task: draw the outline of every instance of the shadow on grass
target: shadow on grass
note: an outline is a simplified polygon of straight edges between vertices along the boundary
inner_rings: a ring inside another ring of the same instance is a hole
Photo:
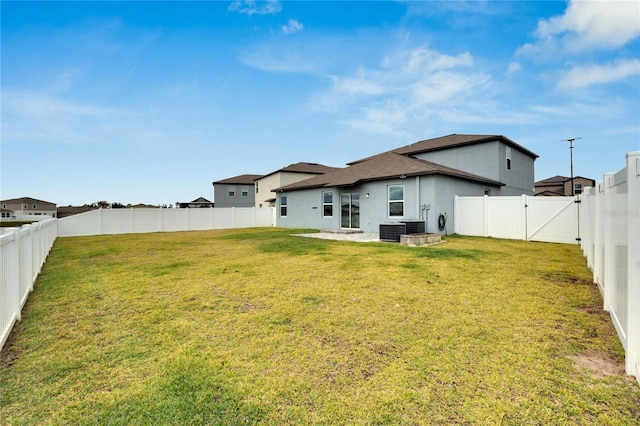
[[[265,416],[264,408],[244,402],[242,397],[229,382],[228,375],[223,364],[214,365],[193,355],[169,363],[165,368],[162,376],[157,378],[157,382],[151,384],[148,388],[125,400],[115,401],[108,406],[97,407],[93,406],[90,411],[95,414],[95,418],[90,415],[82,420],[85,424],[152,424],[191,425],[195,424],[246,425],[261,423]]]

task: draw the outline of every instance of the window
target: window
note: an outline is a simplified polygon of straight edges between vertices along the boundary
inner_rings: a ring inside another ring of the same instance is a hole
[[[282,217],[286,217],[287,215],[287,196],[283,195],[281,196],[280,197],[280,216]]]
[[[28,204],[23,204],[23,209],[28,209]]]
[[[259,191],[259,184],[257,181],[255,184],[255,189],[256,195]]]
[[[241,186],[241,194],[243,197],[247,197],[249,191],[248,186]]]
[[[228,196],[231,197],[235,196],[235,186],[233,185],[229,185],[228,188]]]
[[[388,213],[389,217],[404,217],[404,185],[390,185],[388,188]]]
[[[506,168],[507,170],[511,170],[511,164],[512,156],[511,147],[506,146]]]
[[[484,195],[485,195],[489,196],[490,194],[490,189],[486,188],[484,190]]]
[[[37,204],[33,204],[33,209],[37,209]]]
[[[333,192],[329,191],[323,191],[322,193],[323,211],[323,217],[332,217],[333,215]]]
[[[583,188],[582,183],[575,183],[574,186],[574,194],[581,194],[583,192],[582,189]]]

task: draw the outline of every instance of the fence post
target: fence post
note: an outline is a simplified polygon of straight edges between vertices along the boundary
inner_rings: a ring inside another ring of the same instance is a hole
[[[521,197],[522,205],[521,203],[522,209],[522,229],[521,231],[523,236],[522,240],[527,242],[528,238],[528,210],[527,212],[528,204],[528,195],[522,193]]]
[[[593,269],[594,281],[598,286],[602,294],[604,295],[604,279],[603,275],[604,255],[604,245],[603,202],[603,197],[604,185],[603,181],[597,181],[595,189],[595,205],[594,209],[595,213],[594,236],[594,265]]]
[[[603,195],[602,199],[603,205],[603,223],[604,265],[610,265],[609,267],[605,267],[603,280],[602,284],[604,288],[603,303],[603,310],[610,311],[611,305],[615,299],[615,271],[613,265],[615,265],[615,249],[613,239],[613,222],[611,217],[612,203],[612,195],[611,186],[615,173],[605,173],[603,183]]]
[[[640,384],[640,150],[627,154],[628,213],[627,217],[628,223],[628,260],[627,264],[628,272],[627,276],[628,294],[627,304],[628,320],[628,330],[626,360],[626,374],[636,375],[636,379]]]
[[[483,199],[483,213],[482,211],[483,217],[483,237],[489,237],[489,216],[488,211],[489,213],[489,196],[484,194]]]

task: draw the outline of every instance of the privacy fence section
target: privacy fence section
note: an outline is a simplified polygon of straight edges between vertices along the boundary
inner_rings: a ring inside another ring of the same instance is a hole
[[[578,224],[579,210],[579,205],[577,197],[536,197],[523,195],[506,197],[462,197],[456,196],[454,200],[454,233],[462,235],[561,243],[577,244],[579,240],[579,228]]]
[[[2,267],[0,271],[0,349],[3,347],[15,322],[21,319],[21,311],[33,287],[34,283],[57,236],[57,219],[50,219],[31,225],[25,225],[19,228],[3,229],[0,238],[0,259]]]
[[[603,295],[605,309],[609,312],[625,351],[627,374],[634,375],[640,382],[640,151],[627,154],[627,166],[618,172],[605,174],[603,181],[598,182],[594,188],[586,188],[582,196],[583,203],[580,225],[584,231],[581,245],[587,260],[587,265],[593,270],[593,279],[598,285]]]
[[[166,232],[239,228],[271,226],[275,226],[275,208],[198,208],[176,209],[151,209],[101,209],[67,217],[58,221],[58,236],[63,237],[114,234]]]

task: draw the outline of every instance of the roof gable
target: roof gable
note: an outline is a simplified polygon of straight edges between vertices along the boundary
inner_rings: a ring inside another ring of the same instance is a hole
[[[470,145],[498,141],[514,148],[520,151],[534,159],[538,158],[538,155],[530,151],[506,137],[501,135],[481,135],[459,134],[451,134],[451,135],[430,139],[420,141],[388,151],[403,155],[414,155],[434,151]],[[372,158],[368,157],[348,164],[354,164]]]

